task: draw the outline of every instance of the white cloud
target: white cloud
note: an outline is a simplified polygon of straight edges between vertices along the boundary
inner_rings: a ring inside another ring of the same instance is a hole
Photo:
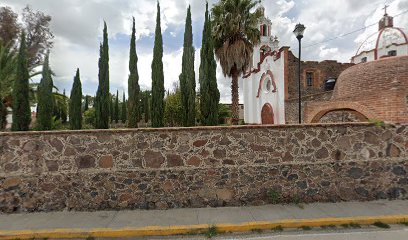
[[[130,35],[131,23],[131,16],[136,17],[137,39],[147,36],[152,37],[154,33],[156,17],[156,0],[40,0],[2,0],[0,6],[9,5],[15,10],[20,10],[27,4],[31,5],[33,9],[42,11],[52,16],[52,30],[56,36],[51,58],[51,65],[57,75],[54,81],[63,88],[70,89],[76,67],[80,68],[85,93],[93,95],[96,91],[98,70],[97,66],[103,19],[108,23],[109,38],[111,42]],[[273,25],[272,33],[278,36],[282,46],[290,46],[295,50],[297,46],[297,41],[292,32],[296,23],[301,22],[307,27],[303,41],[303,56],[308,60],[319,60],[332,59],[347,62],[357,49],[358,43],[377,30],[377,25],[343,38],[310,47],[308,46],[377,22],[382,17],[384,0],[330,0],[263,0],[267,15],[272,19]],[[176,36],[176,29],[183,29],[187,5],[191,4],[193,21],[201,27],[205,9],[205,0],[161,0],[162,16],[162,32],[171,27],[170,35]],[[128,62],[128,56],[129,52],[127,44],[110,45],[110,70],[111,90],[127,90]],[[178,81],[178,77],[181,71],[182,45],[177,50],[165,50],[163,59],[165,82],[165,88],[171,88],[173,82]],[[151,85],[151,75],[152,49],[145,49],[138,45],[138,66],[141,88],[147,90]],[[218,84],[221,94],[221,102],[230,102],[230,79],[224,79],[219,66],[217,70]],[[408,0],[389,0],[389,14],[394,15],[408,8]],[[408,29],[408,13],[394,19],[396,25]],[[197,48],[195,59],[196,78],[198,81],[200,54]],[[209,0],[210,7],[218,0]]]

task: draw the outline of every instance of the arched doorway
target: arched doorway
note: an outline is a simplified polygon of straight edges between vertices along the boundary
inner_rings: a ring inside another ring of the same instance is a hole
[[[328,119],[326,117],[334,119],[339,118],[342,120],[341,122],[352,122],[350,121],[343,121],[344,116],[342,114],[350,115],[351,119],[362,122],[366,122],[370,119],[379,119],[375,113],[372,109],[367,108],[366,106],[362,105],[357,102],[337,101],[327,101],[329,102],[311,103],[307,103],[305,110],[305,123],[319,123],[323,119],[324,122],[334,122],[332,121],[326,121],[331,119]]]
[[[272,106],[268,103],[266,103],[262,108],[261,114],[262,124],[274,124],[274,117],[273,110]]]

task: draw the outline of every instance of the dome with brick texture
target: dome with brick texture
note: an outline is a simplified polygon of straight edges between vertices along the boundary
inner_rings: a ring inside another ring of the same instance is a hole
[[[306,107],[305,122],[318,122],[326,114],[330,112],[343,111],[353,111],[361,121],[366,121],[372,119],[395,123],[408,123],[408,55],[385,58],[353,66],[342,72],[337,81],[331,100],[324,102],[316,102],[308,103]]]

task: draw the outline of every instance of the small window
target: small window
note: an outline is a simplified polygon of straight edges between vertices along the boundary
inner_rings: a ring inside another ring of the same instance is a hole
[[[308,87],[312,87],[313,85],[313,72],[307,72],[306,75],[307,85]]]
[[[367,57],[363,57],[361,60],[361,63],[363,63],[367,62]]]
[[[392,50],[388,52],[388,56],[397,56],[397,51],[396,50]]]
[[[265,23],[263,26],[263,36],[269,36],[267,35],[268,33],[268,27]]]
[[[270,78],[266,78],[268,79],[265,79],[263,89],[264,87],[264,92],[267,93],[269,93],[271,90],[272,82]]]

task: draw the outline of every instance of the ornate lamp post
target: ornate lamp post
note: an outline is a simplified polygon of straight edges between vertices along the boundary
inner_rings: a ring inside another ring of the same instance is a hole
[[[299,124],[303,123],[302,122],[301,117],[301,83],[300,79],[301,71],[301,39],[303,38],[303,34],[305,30],[305,26],[304,25],[299,23],[300,24],[297,24],[293,32],[298,40],[299,44],[299,53],[298,72],[298,92],[299,114]]]

